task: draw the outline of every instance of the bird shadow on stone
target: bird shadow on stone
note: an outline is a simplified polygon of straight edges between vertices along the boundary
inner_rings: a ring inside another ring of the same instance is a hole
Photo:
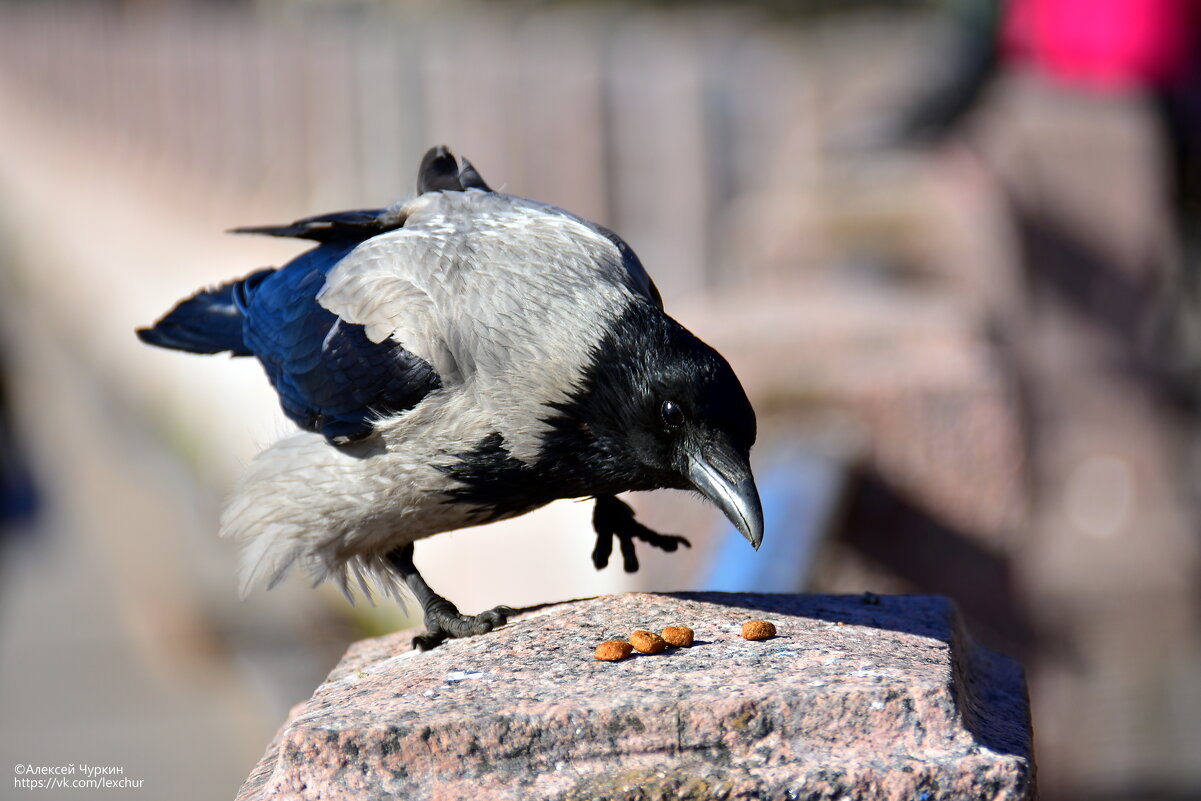
[[[679,592],[663,594],[670,597],[747,609],[766,616],[777,615],[801,616],[836,624],[879,628],[919,637],[937,639],[948,645],[953,666],[952,693],[965,727],[979,744],[995,752],[1033,759],[1024,672],[1018,662],[977,644],[970,635],[953,602],[944,596],[878,596],[870,592],[861,595],[720,593],[716,592]],[[794,640],[803,647],[804,637],[782,633],[770,639]]]
[[[949,628],[949,622],[954,612],[954,605],[945,598],[934,596],[906,596],[904,605],[898,605],[887,596],[877,596],[870,592],[857,595],[829,594],[773,594],[690,591],[663,593],[670,597],[743,608],[760,613],[808,617],[836,624],[868,626],[887,629],[915,636],[936,638],[948,642],[953,633]]]

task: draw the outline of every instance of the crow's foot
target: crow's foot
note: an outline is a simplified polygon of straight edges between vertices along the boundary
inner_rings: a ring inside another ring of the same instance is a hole
[[[639,567],[634,541],[639,540],[668,552],[674,552],[681,545],[691,547],[689,540],[681,536],[660,534],[635,521],[633,510],[627,504],[613,496],[597,496],[592,522],[598,538],[591,557],[597,570],[607,567],[612,550],[614,536],[618,540],[622,554],[624,571],[631,573],[636,572]]]
[[[423,651],[429,650],[449,639],[475,636],[489,632],[505,624],[517,611],[507,606],[499,606],[476,615],[462,615],[454,604],[432,590],[420,575],[413,562],[413,544],[391,551],[387,558],[422,606],[427,632],[414,638],[413,646]]]
[[[515,609],[502,605],[475,615],[464,615],[450,602],[438,595],[435,600],[425,608],[424,623],[429,631],[414,638],[413,646],[423,651],[430,650],[448,639],[475,636],[489,632],[505,624],[510,616],[517,614]]]

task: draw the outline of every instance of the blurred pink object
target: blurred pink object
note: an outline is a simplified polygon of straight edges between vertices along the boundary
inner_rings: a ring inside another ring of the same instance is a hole
[[[1196,0],[1012,0],[1001,31],[1001,48],[1004,59],[1012,64],[1030,66],[1060,81],[1106,91],[1168,86],[1187,78],[1192,61],[1192,47],[1196,37]]]

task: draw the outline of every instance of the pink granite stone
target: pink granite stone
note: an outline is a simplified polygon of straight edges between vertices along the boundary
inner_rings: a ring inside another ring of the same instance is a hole
[[[859,597],[684,593],[607,596],[555,606],[523,616],[491,635],[448,643],[428,653],[410,649],[411,631],[356,643],[309,701],[296,708],[237,797],[241,801],[288,799],[617,799],[1023,799],[1033,797],[1034,769],[1024,679],[1016,663],[972,644],[949,601],[942,598],[887,596],[872,604]],[[596,661],[595,645],[642,628],[658,631],[673,624],[692,626],[698,638],[693,646],[614,662]],[[751,618],[771,620],[779,635],[764,641],[743,640],[740,625]]]

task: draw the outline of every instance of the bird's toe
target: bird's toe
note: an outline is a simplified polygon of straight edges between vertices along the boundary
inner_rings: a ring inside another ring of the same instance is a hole
[[[516,610],[510,607],[502,605],[473,616],[464,616],[463,621],[466,627],[470,629],[470,636],[487,632],[504,625],[510,617],[516,614]]]
[[[511,607],[505,605],[501,605],[477,615],[477,619],[483,619],[491,624],[489,630],[503,625],[507,622],[509,617],[516,615],[517,611]]]
[[[650,538],[642,537],[642,539],[651,545],[667,552],[675,552],[680,545],[691,548],[691,543],[687,538],[677,535],[665,535],[652,532],[656,538]]]
[[[510,607],[501,605],[476,615],[464,615],[456,612],[438,613],[427,615],[426,624],[428,631],[424,634],[414,638],[414,646],[422,650],[428,650],[449,639],[475,636],[489,632],[505,624],[510,616],[516,615],[516,610]]]

